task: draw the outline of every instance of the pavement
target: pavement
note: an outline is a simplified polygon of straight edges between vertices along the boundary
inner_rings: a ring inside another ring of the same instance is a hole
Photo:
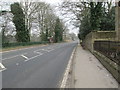
[[[67,43],[62,43],[49,45],[43,46],[39,46],[33,47],[10,51],[4,52],[2,54],[2,62],[0,65],[1,69],[2,68],[4,69],[0,70],[0,73],[2,73],[2,88],[56,88],[60,87],[61,83],[61,81],[63,78],[64,73],[74,48],[76,47],[77,43],[78,42],[71,42]]]
[[[74,62],[75,64],[73,69],[74,71],[74,75],[75,83],[74,87],[77,88],[118,88],[118,84],[116,80],[114,78],[106,69],[93,54],[86,50],[83,50],[81,46],[79,44],[76,50],[76,53],[74,57]]]

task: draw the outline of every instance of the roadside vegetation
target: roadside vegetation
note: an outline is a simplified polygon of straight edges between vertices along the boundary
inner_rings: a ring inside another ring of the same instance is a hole
[[[65,11],[62,14],[66,16],[67,18],[69,14],[71,14],[69,18],[70,18],[71,22],[75,27],[79,29],[79,33],[78,35],[79,39],[84,40],[85,36],[92,31],[96,31],[101,30],[101,31],[105,30],[103,31],[115,30],[115,6],[113,4],[112,0],[111,0],[107,2],[72,2],[67,0],[63,2],[60,7],[61,11]]]
[[[0,34],[2,38],[2,46],[3,48],[7,47],[11,47],[22,46],[38,44],[55,43],[64,41],[64,33],[66,33],[68,29],[66,27],[64,23],[55,13],[53,7],[52,7],[48,4],[44,2],[22,2],[18,3],[14,3],[10,4],[10,11],[5,10],[0,12],[0,18],[1,16],[4,20],[4,21],[1,25],[1,32]],[[9,26],[11,27],[8,27]]]

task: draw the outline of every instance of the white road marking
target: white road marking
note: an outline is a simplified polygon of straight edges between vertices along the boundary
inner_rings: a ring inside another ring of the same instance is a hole
[[[19,55],[17,55],[10,57],[2,59],[3,60],[14,58],[21,55],[20,53]],[[22,54],[26,54],[28,53],[24,53]]]
[[[20,63],[16,63],[17,67],[19,64]]]
[[[29,61],[29,60],[41,55],[42,55],[44,54],[40,52],[36,52],[40,50],[41,50],[49,52],[55,50],[55,49],[49,47],[49,49],[52,49],[50,50],[43,49],[35,50],[34,53],[40,54],[31,58],[26,57],[27,56],[23,55],[28,53],[24,53],[21,55],[21,54],[10,57],[2,59],[3,60],[14,58],[18,56],[20,56],[24,57],[26,59],[28,59],[24,61]],[[16,50],[10,50],[13,51],[18,51]],[[26,49],[30,49],[28,48],[23,48]],[[20,50],[24,50],[22,49],[17,49]],[[4,51],[7,52],[11,52],[9,51]],[[33,48],[35,47],[31,47],[29,48]],[[43,47],[45,46],[40,46]],[[3,51],[2,53],[4,53]],[[47,47],[47,49],[48,49],[48,48]],[[0,51],[0,53],[1,53],[1,52]]]
[[[14,58],[20,55],[16,55],[8,58],[1,59],[4,60]]]
[[[43,53],[40,53],[40,55],[43,55]]]
[[[28,59],[28,57],[24,55],[21,55],[23,58]]]
[[[41,55],[43,53],[39,52],[38,51],[39,50],[37,50],[33,52]]]
[[[50,52],[54,50],[55,49],[52,49],[47,52]]]
[[[50,52],[54,50],[55,49],[49,48],[45,49],[41,49],[44,51]],[[48,50],[49,49],[51,50]]]
[[[37,49],[39,50],[35,50],[34,52],[37,52],[43,49]]]
[[[3,68],[5,69],[0,70],[0,72],[4,71],[8,68]]]
[[[3,64],[1,63],[0,62],[0,67],[3,68],[5,68]]]
[[[54,50],[54,49],[49,47],[49,48],[36,50],[33,52],[38,53],[40,52],[37,52],[41,50],[49,52]],[[52,50],[47,50],[50,49]]]
[[[44,55],[42,54],[38,55],[37,55],[26,60],[24,61],[27,62],[28,61],[41,55]]]
[[[40,54],[35,56],[34,56],[30,58],[29,58],[24,55],[20,55],[26,59],[25,62],[26,62],[30,60],[39,56],[43,55],[43,53],[37,51],[41,50],[43,49],[38,49],[40,50],[35,50],[34,53]]]
[[[64,74],[62,82],[60,88],[65,88],[66,86],[69,73],[72,62],[73,57],[75,52],[76,47],[75,47],[72,53],[69,61],[67,67],[65,71],[65,74]]]
[[[0,62],[0,66],[2,70],[0,70],[1,73],[3,71],[6,70],[5,66],[1,63]]]

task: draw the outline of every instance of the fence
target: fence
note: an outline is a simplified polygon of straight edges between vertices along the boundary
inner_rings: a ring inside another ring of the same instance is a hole
[[[99,52],[107,57],[113,61],[117,63],[120,63],[120,40],[119,42],[115,41],[95,41],[94,44],[94,50]]]

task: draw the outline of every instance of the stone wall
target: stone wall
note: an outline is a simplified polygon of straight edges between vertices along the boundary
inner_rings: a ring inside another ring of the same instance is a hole
[[[94,41],[100,40],[104,40],[108,41],[106,40],[115,41],[116,36],[116,32],[114,31],[92,31],[92,32],[88,34],[83,42],[86,48],[92,52],[94,51],[93,48]]]
[[[106,67],[106,68],[113,76],[120,84],[120,77],[119,79],[120,73],[119,71],[118,73],[118,71],[120,67],[120,66],[105,56],[100,53],[96,51],[95,50],[93,54],[98,58],[98,59],[102,64],[102,65]]]
[[[115,24],[116,36],[116,40],[119,41],[120,41],[120,7],[116,1],[116,8],[115,15],[116,13]],[[120,0],[119,3],[120,5]]]
[[[115,40],[116,34],[116,32],[114,31],[96,31],[92,32],[93,34],[93,39],[98,40],[98,39],[101,40],[99,39],[104,40]]]
[[[88,34],[84,40],[83,43],[87,49],[89,49],[91,52],[93,48],[92,45],[92,32]]]
[[[120,41],[120,1],[118,2],[116,2],[116,8],[115,15],[116,13],[115,22],[115,31],[94,31],[90,33],[86,36],[85,40],[83,41],[87,49],[88,49],[93,52],[93,45],[94,41],[99,40],[99,41],[102,40],[106,41],[104,40],[111,41]]]

